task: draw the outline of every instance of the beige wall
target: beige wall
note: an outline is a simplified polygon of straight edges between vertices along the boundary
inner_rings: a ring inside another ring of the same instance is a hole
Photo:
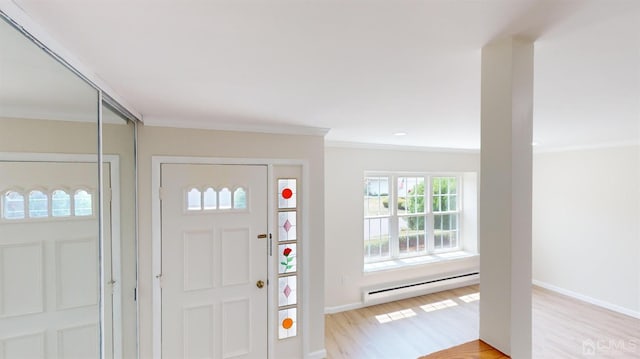
[[[308,269],[311,284],[308,313],[310,325],[308,352],[313,353],[324,349],[324,221],[324,141],[322,136],[303,136],[266,134],[139,126],[139,258],[140,358],[150,358],[152,354],[152,245],[151,192],[152,174],[151,162],[152,156],[188,156],[226,158],[283,159],[307,160],[309,164],[309,183],[311,190],[309,198],[309,228],[308,249],[311,254]]]
[[[96,123],[41,120],[0,118],[0,152],[27,152],[81,154],[96,154],[98,149],[98,130],[96,117]]]

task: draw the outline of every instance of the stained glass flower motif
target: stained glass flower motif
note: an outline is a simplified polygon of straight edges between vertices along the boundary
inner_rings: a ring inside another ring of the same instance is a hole
[[[292,273],[297,270],[296,266],[297,246],[296,244],[287,244],[285,245],[279,245],[279,268],[278,273],[281,274],[288,273]]]

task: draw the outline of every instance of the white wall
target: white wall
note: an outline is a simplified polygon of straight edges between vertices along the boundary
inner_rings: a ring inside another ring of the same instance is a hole
[[[533,281],[614,309],[640,316],[640,233],[639,228],[640,208],[640,146],[534,154],[533,193]]]
[[[151,232],[152,228],[151,213],[151,159],[153,155],[176,156],[188,156],[238,158],[295,159],[307,160],[309,165],[309,185],[312,190],[309,197],[309,223],[308,251],[312,254],[307,268],[311,285],[308,311],[309,317],[309,341],[307,345],[309,353],[321,353],[324,349],[324,255],[324,141],[322,136],[281,135],[159,127],[139,126],[139,162],[139,293],[140,358],[150,358],[152,354],[152,299]]]
[[[438,277],[446,273],[456,273],[460,274],[478,270],[479,262],[477,257],[445,262],[413,266],[409,268],[375,272],[363,273],[363,204],[362,200],[364,171],[398,171],[427,172],[432,171],[475,172],[479,171],[479,153],[414,151],[390,149],[371,149],[327,147],[325,151],[325,262],[325,305],[331,311],[361,306],[361,293],[363,288],[382,283],[391,283],[420,278]],[[478,223],[472,222],[469,229],[466,233],[475,237],[477,228],[470,228]]]

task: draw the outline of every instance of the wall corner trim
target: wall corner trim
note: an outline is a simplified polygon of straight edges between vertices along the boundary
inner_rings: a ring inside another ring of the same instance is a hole
[[[587,303],[625,315],[638,319],[640,319],[640,311],[636,311],[614,304],[582,294],[556,286],[551,284],[534,279],[532,283],[537,286]]]

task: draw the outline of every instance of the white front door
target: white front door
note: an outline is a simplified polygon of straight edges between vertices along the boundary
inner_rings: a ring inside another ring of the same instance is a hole
[[[267,358],[267,259],[268,255],[267,222],[267,166],[188,164],[162,164],[161,169],[162,272],[161,276],[162,310],[162,357],[170,358]]]
[[[0,189],[2,196],[2,215],[0,219],[0,357],[4,358],[95,358],[99,357],[98,314],[99,291],[98,262],[98,213],[97,164],[91,163],[38,162],[0,162]],[[105,241],[105,272],[110,273],[110,243]],[[105,165],[105,186],[109,186],[109,167]],[[111,336],[108,331],[105,339],[109,357]],[[110,311],[111,299],[108,294],[105,303],[106,310]],[[108,317],[106,327],[111,328]],[[105,224],[111,223],[107,216]]]

